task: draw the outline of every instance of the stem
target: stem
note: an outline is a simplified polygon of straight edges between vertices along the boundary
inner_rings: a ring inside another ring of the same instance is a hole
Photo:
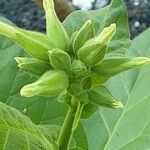
[[[58,138],[59,148],[59,150],[67,150],[69,146],[71,138],[73,133],[72,128],[74,120],[74,115],[76,111],[76,108],[72,106],[70,106],[66,117],[63,124],[61,131]]]

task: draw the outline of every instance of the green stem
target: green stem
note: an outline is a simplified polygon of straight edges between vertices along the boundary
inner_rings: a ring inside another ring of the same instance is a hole
[[[59,150],[67,150],[69,146],[71,138],[73,133],[72,128],[74,120],[74,116],[76,111],[76,108],[72,106],[70,106],[66,117],[65,119],[60,133],[58,139],[59,146]]]

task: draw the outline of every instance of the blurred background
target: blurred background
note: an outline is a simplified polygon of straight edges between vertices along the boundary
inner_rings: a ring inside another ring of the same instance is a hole
[[[44,13],[42,8],[41,3],[42,0],[0,0],[0,16],[3,16],[7,18],[17,25],[17,26],[33,30],[45,32],[45,20]],[[147,28],[150,27],[150,0],[124,0],[127,6],[129,15],[129,22],[131,34],[131,38],[133,38]],[[61,21],[63,20],[65,16],[69,14],[72,10],[77,9],[87,10],[91,9],[95,9],[103,7],[108,4],[111,0],[68,0],[68,4],[67,5],[65,4],[67,0],[55,0],[56,2],[56,9]]]

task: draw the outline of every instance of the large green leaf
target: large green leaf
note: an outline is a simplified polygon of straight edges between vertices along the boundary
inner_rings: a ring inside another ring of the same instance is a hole
[[[116,23],[117,27],[117,32],[108,48],[108,51],[111,52],[116,52],[123,53],[128,49],[130,45],[128,24],[127,10],[123,0],[112,0],[110,4],[107,6],[101,9],[89,11],[77,11],[68,16],[63,23],[65,27],[69,34],[70,35],[71,35],[81,27],[86,21],[90,19],[92,20],[94,24],[95,30],[97,34],[101,32],[104,27],[108,26],[112,23]]]
[[[37,126],[32,123],[30,119],[22,114],[17,110],[6,105],[2,103],[0,103],[0,149],[7,150],[28,150],[32,149],[37,150],[52,150],[52,146],[48,140],[38,128]]]
[[[84,127],[86,131],[88,139],[89,145],[89,150],[97,150],[101,149],[108,150],[145,150],[150,148],[150,107],[149,103],[150,99],[150,65],[145,65],[143,68],[129,71],[114,77],[106,84],[116,98],[121,100],[124,105],[124,110],[114,110],[102,108],[91,118],[87,120],[83,121]],[[133,41],[130,49],[127,53],[128,56],[145,56],[150,57],[150,29],[143,33]]]

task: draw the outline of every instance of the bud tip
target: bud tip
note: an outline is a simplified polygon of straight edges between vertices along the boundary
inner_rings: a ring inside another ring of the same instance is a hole
[[[119,101],[117,101],[113,103],[115,109],[119,108],[123,109],[121,108],[124,108],[122,103]]]

